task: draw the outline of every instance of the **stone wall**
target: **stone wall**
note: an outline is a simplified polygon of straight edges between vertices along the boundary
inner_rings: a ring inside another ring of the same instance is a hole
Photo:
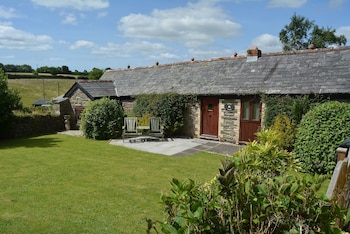
[[[86,107],[91,100],[86,94],[79,89],[77,89],[72,96],[71,98],[70,96],[70,101],[73,108],[77,106],[81,106]]]
[[[15,117],[13,122],[8,129],[3,129],[0,133],[0,138],[3,139],[15,138],[26,137],[36,136],[48,134],[53,134],[59,131],[65,130],[63,116],[56,116],[46,115],[44,116],[33,116],[19,117]]]
[[[219,137],[220,141],[230,142],[233,143],[237,143],[239,140],[240,108],[240,99],[221,99],[219,105],[219,118],[220,122],[219,123]],[[227,104],[232,104],[233,108],[232,110],[225,108],[226,103]]]
[[[123,100],[122,102],[121,100],[122,107],[125,113],[129,114],[133,112],[132,111],[134,104],[134,100]]]
[[[200,105],[199,103],[195,103],[195,104],[191,106],[186,110],[185,117],[185,124],[182,132],[184,136],[195,138],[199,137],[200,133]]]

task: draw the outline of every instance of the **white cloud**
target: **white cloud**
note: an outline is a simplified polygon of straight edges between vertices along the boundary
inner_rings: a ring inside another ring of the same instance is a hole
[[[181,43],[188,47],[196,47],[214,43],[216,37],[225,38],[235,38],[240,36],[241,25],[235,22],[231,21],[229,16],[219,7],[214,5],[215,1],[200,1],[197,3],[190,3],[185,7],[181,7],[164,10],[159,10],[155,9],[150,15],[138,14],[131,14],[122,18],[118,28],[122,31],[124,36],[134,38],[156,39],[161,40]]]
[[[108,57],[130,57],[134,54],[141,54],[145,55],[154,54],[159,54],[163,53],[163,57],[171,57],[165,53],[169,50],[164,44],[156,43],[152,43],[145,41],[139,41],[127,42],[122,44],[118,44],[110,42],[105,45],[99,45],[91,41],[81,40],[75,42],[75,43],[69,47],[73,50],[78,49],[90,49],[91,54],[102,55]]]
[[[32,0],[33,3],[50,8],[73,8],[79,10],[96,10],[106,8],[110,7],[109,6],[109,1],[107,0]]]
[[[75,50],[75,49],[86,48],[92,48],[96,47],[95,43],[90,41],[82,40],[78,40],[80,41],[76,41],[72,46],[71,44],[70,49]]]
[[[48,50],[52,48],[51,44],[53,43],[53,39],[49,36],[45,35],[34,35],[30,33],[19,30],[9,25],[5,24],[0,24],[0,48],[11,49],[35,50]]]
[[[17,17],[19,16],[15,13],[15,9],[11,8],[7,8],[2,6],[0,6],[0,18],[8,19]]]
[[[350,26],[341,26],[343,27],[338,27],[340,28],[336,29],[336,34],[337,36],[342,35],[343,35],[347,38],[348,44],[350,41]]]
[[[108,15],[108,12],[102,11],[104,12],[99,12],[97,15],[98,18],[102,18]]]
[[[278,52],[282,51],[282,45],[278,37],[268,34],[263,34],[253,39],[251,43],[251,46],[256,46],[264,53]]]
[[[64,24],[78,25],[77,24],[77,18],[75,14],[71,13],[68,14],[64,16],[66,17],[62,20],[63,25]]]
[[[298,8],[305,4],[308,1],[306,0],[270,0],[268,4],[268,7],[275,8]]]

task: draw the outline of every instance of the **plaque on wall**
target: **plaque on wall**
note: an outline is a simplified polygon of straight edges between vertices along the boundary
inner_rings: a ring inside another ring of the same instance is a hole
[[[234,110],[234,105],[231,103],[226,103],[225,106],[225,110],[230,111]]]

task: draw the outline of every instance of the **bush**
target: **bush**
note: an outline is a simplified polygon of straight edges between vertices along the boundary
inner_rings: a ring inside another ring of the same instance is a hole
[[[284,115],[279,115],[275,118],[273,123],[270,127],[269,129],[274,132],[277,136],[278,134],[278,142],[276,142],[277,145],[282,148],[288,151],[292,151],[295,140],[297,129],[295,122],[295,121],[290,119],[286,114],[282,114]]]
[[[91,102],[84,110],[82,114],[81,129],[86,137],[101,140],[105,139],[109,139],[120,136],[122,132],[123,121],[124,113],[121,106],[115,100],[111,100],[107,98],[103,98],[98,100]]]
[[[262,98],[263,101],[266,105],[264,120],[264,124],[266,128],[270,127],[273,123],[275,118],[279,115],[286,115],[290,119],[294,121],[297,126],[300,123],[302,116],[308,112],[311,109],[318,104],[323,102],[328,99],[320,95],[312,96],[303,95],[301,96],[271,96],[263,95]]]
[[[335,151],[339,144],[345,140],[346,138],[350,136],[350,104],[331,101],[319,105],[307,113],[303,118],[300,124],[296,138],[294,150],[296,155],[302,163],[302,166],[304,170],[310,173],[327,174],[331,174],[333,171],[336,163],[334,157]]]
[[[165,221],[155,222],[148,220],[149,230],[159,228],[164,233],[299,233],[299,229],[306,233],[339,233],[339,228],[333,226],[335,218],[343,218],[344,212],[336,204],[317,197],[316,192],[327,176],[317,176],[311,180],[304,177],[293,176],[286,174],[297,165],[293,155],[266,140],[270,139],[272,135],[267,130],[259,135],[265,139],[259,141],[265,143],[250,142],[243,151],[237,153],[233,158],[229,158],[223,162],[218,174],[212,181],[204,184],[197,184],[191,180],[180,181],[173,178],[171,183],[172,187],[169,195],[163,195],[162,200],[165,206],[166,216]]]
[[[8,88],[7,77],[2,69],[0,67],[0,121],[0,128],[3,130],[9,126],[13,117],[13,112],[14,110],[18,110],[22,108],[21,100],[19,95],[17,91]]]

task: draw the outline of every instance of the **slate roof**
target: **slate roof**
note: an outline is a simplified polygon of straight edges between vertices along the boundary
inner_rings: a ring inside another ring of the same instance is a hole
[[[39,99],[32,103],[32,106],[36,106],[34,107],[41,106],[50,106],[51,104],[50,102],[52,101],[49,99]]]
[[[92,100],[98,99],[104,97],[116,97],[116,94],[114,86],[112,81],[104,80],[92,80],[94,81],[88,80],[90,81],[78,81],[74,83],[74,84],[67,92],[64,96],[70,98],[74,93],[77,89],[79,89],[84,93]]]
[[[99,80],[107,80],[114,81],[114,84],[117,88],[118,96],[131,96],[139,94],[155,93],[176,92],[182,94],[213,95],[244,95],[261,93],[270,94],[329,94],[350,93],[350,46],[334,48],[307,50],[264,54],[256,60],[244,56],[185,62],[138,68],[118,70],[107,70]]]

